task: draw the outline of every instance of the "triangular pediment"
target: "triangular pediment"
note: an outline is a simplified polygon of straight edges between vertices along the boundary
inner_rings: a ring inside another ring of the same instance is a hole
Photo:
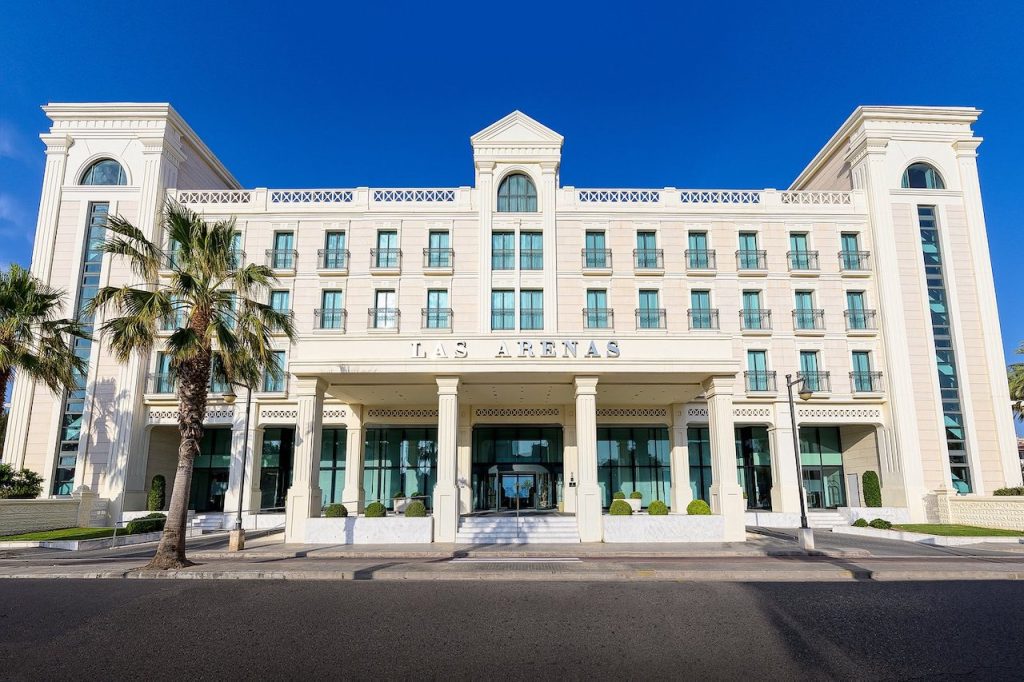
[[[549,146],[560,147],[564,138],[559,134],[523,113],[516,110],[472,136],[471,141],[474,147],[496,145],[507,146]]]

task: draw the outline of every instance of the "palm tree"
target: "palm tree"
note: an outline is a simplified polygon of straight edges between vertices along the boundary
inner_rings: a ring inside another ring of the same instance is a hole
[[[72,351],[71,342],[74,338],[88,338],[84,328],[76,321],[57,317],[63,306],[64,292],[43,283],[17,264],[12,264],[7,271],[0,271],[0,403],[4,399],[9,382],[15,374],[42,382],[56,394],[74,386],[77,379],[87,371],[87,362]]]
[[[1015,363],[1008,366],[1008,380],[1010,396],[1013,402],[1012,407],[1014,414],[1018,420],[1024,421],[1024,363]],[[1024,344],[1016,350],[1016,354],[1020,355],[1024,355]]]
[[[199,451],[214,359],[219,361],[218,375],[231,381],[236,375],[235,358],[250,358],[257,366],[277,372],[270,335],[280,331],[291,340],[295,336],[290,314],[277,311],[255,299],[277,282],[270,268],[253,264],[241,265],[233,248],[234,218],[209,224],[199,215],[171,200],[166,203],[161,220],[171,246],[166,250],[150,241],[141,231],[121,216],[108,218],[107,229],[110,234],[101,250],[127,260],[141,285],[100,288],[92,302],[89,311],[111,310],[114,314],[100,328],[116,358],[126,363],[135,352],[147,357],[153,348],[158,324],[175,319],[175,328],[162,348],[170,358],[170,370],[177,383],[180,441],[178,463],[165,526],[156,554],[146,568],[167,569],[191,565],[185,554],[185,526],[194,460]],[[157,275],[162,265],[171,275],[162,278]],[[238,366],[238,373],[250,375],[250,368]]]

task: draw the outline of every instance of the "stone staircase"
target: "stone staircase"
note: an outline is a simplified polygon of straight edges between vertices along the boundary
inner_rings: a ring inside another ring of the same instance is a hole
[[[205,533],[222,530],[224,527],[224,516],[221,512],[211,514],[196,514],[190,517],[187,523],[187,528],[197,530],[201,533]]]
[[[808,511],[807,515],[809,527],[817,529],[830,529],[836,526],[845,526],[849,524],[845,516],[837,511],[831,510],[826,511]]]
[[[580,543],[576,517],[545,515],[543,516],[524,516],[517,519],[513,516],[461,517],[455,541],[460,544],[516,544],[539,543]]]

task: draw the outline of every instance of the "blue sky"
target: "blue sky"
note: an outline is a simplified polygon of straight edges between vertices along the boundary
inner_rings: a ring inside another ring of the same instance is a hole
[[[817,2],[664,4],[616,3],[339,3],[93,2],[6,3],[0,30],[0,264],[29,261],[44,159],[37,135],[48,127],[39,106],[49,101],[170,101],[246,187],[452,186],[472,183],[472,164],[468,136],[517,107],[566,136],[562,184],[594,187],[785,188],[858,104],[972,105],[986,110],[975,130],[986,139],[979,161],[1007,357],[1024,337],[1018,243],[1024,136],[1024,52],[1019,47],[1024,3],[902,2],[821,3]]]

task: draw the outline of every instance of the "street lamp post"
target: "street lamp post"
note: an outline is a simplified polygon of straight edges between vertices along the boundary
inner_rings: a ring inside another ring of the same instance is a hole
[[[243,459],[239,485],[237,510],[234,528],[230,533],[229,540],[229,550],[236,551],[244,549],[245,532],[242,526],[242,519],[245,485],[245,478],[247,467],[249,445],[248,436],[252,397],[252,388],[242,383],[237,385],[246,387],[247,393],[246,410],[243,437]],[[234,383],[229,383],[227,391],[222,395],[226,404],[233,405],[237,397],[234,391]]]
[[[799,384],[798,394],[801,400],[805,401],[809,400],[813,393],[807,385],[803,377],[799,375],[794,379],[788,374],[784,376],[787,384],[788,399],[790,412],[796,470],[798,478],[798,486],[800,506],[800,520],[799,543],[802,549],[814,549],[814,541],[813,532],[808,526],[803,478],[802,473],[802,463],[800,453],[798,428],[796,418],[795,405],[793,393],[793,386]]]

